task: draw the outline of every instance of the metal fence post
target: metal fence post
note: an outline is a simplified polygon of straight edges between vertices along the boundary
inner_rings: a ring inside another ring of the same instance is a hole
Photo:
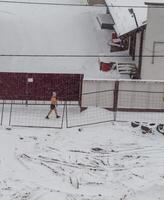
[[[4,108],[4,99],[3,101],[1,114],[1,124],[0,125],[2,125],[3,121]]]
[[[65,108],[66,114],[66,128],[69,128],[68,121],[68,114],[67,101],[65,101],[66,103],[65,104],[66,108],[65,106],[66,110]]]
[[[119,85],[119,81],[116,81],[115,84],[114,91],[113,104],[113,109],[114,121],[118,120],[117,119],[117,115],[118,101],[118,97]]]
[[[65,113],[66,107],[66,103],[65,101],[63,109],[62,118],[61,129],[63,129],[64,121]]]
[[[9,122],[9,127],[11,125],[11,121],[12,113],[12,101],[11,103],[10,111]]]

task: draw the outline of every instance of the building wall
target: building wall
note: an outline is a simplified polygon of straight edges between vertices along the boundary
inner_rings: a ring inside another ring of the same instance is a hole
[[[151,8],[149,4],[148,11],[148,20],[145,37],[144,41],[143,54],[143,60],[142,64],[141,77],[142,79],[159,80],[164,80],[164,57],[157,57],[155,56],[164,55],[164,28],[163,23],[164,15],[163,8],[155,6],[157,8]],[[153,51],[153,45],[154,47],[154,54]],[[154,58],[153,60],[153,53],[155,57]],[[154,42],[159,42],[157,43]]]

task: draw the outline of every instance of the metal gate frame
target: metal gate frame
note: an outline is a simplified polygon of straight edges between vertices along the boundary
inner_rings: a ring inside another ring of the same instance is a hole
[[[2,105],[1,114],[0,126],[2,126],[3,122],[3,118],[4,110],[4,100],[3,103],[0,105]]]

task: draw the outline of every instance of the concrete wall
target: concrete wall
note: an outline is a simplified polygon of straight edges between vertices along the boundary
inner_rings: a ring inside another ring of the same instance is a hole
[[[115,83],[115,81],[97,80],[85,80],[83,81],[82,98],[82,107],[86,107],[91,106],[109,108],[113,108],[113,94]]]
[[[164,109],[164,86],[164,82],[160,82],[142,81],[120,81],[119,83],[118,102],[118,109],[136,109],[141,110]]]
[[[141,78],[143,79],[156,80],[164,80],[164,56],[163,58],[155,57],[154,60],[154,62],[152,57],[153,55],[153,45],[155,45],[154,48],[154,52],[155,56],[164,55],[164,26],[163,23],[164,15],[163,8],[155,6],[157,8],[152,8],[149,4],[148,11],[148,21],[146,31],[145,38],[144,42],[143,55],[148,56],[151,56],[149,57],[145,57],[143,56],[143,60],[141,74]],[[156,43],[156,44],[153,42],[163,42],[163,43]]]
[[[154,111],[157,110],[164,110],[164,81],[158,82],[151,81],[131,80],[128,81],[124,80],[120,80],[119,82],[117,109],[120,110],[139,110],[146,110]],[[114,107],[114,99],[115,81],[111,80],[106,81],[100,80],[101,81],[84,80],[82,94],[83,92],[82,99],[82,107],[95,106],[99,107],[112,108]]]

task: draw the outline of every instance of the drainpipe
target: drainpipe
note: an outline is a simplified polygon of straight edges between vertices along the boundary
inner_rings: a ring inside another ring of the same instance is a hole
[[[133,62],[135,60],[136,48],[136,38],[137,32],[134,32],[132,38],[133,36],[133,45],[132,58]]]
[[[144,30],[141,30],[140,46],[139,51],[139,56],[138,69],[138,79],[141,79],[141,75],[142,65],[142,58],[143,54],[142,56],[143,52],[143,44],[144,34]]]

